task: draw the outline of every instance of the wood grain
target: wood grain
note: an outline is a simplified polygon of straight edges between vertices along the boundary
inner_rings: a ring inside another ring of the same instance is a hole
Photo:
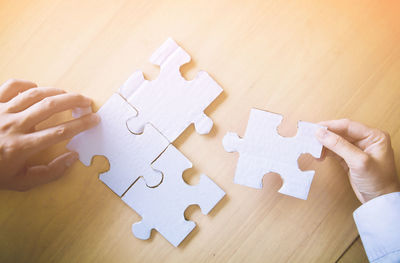
[[[366,254],[365,253],[362,242],[360,238],[361,237],[357,237],[354,242],[349,248],[350,249],[346,250],[342,257],[339,258],[338,263],[365,263],[369,262]]]
[[[97,156],[90,168],[77,163],[61,180],[23,193],[0,191],[0,262],[264,262],[335,262],[358,236],[351,214],[360,205],[352,192],[347,176],[335,160],[316,161],[306,156],[299,161],[302,169],[317,169],[307,202],[276,193],[282,182],[277,174],[264,176],[264,189],[256,190],[232,184],[238,154],[227,154],[222,147],[221,141],[226,131],[244,132],[250,108],[254,107],[283,114],[285,119],[279,130],[282,135],[289,136],[296,134],[296,120],[317,121],[347,117],[386,130],[391,134],[398,165],[400,153],[400,34],[399,3],[395,1],[283,1],[202,1],[52,0],[20,1],[0,0],[0,82],[12,77],[32,80],[43,86],[52,86],[91,96],[97,110],[134,70],[141,69],[150,80],[157,77],[158,69],[147,62],[152,52],[170,35],[192,56],[193,61],[180,69],[185,77],[191,80],[199,69],[208,71],[223,88],[225,92],[206,110],[216,124],[209,136],[199,136],[190,126],[174,144],[194,163],[194,169],[185,173],[184,178],[191,183],[197,183],[199,173],[205,173],[227,192],[227,197],[207,216],[203,216],[198,208],[190,206],[185,215],[199,224],[179,248],[174,248],[159,234],[154,231],[149,241],[140,241],[131,234],[131,224],[141,219],[97,179],[98,172],[107,168],[107,160]],[[32,162],[45,163],[66,150],[64,142],[38,155]],[[351,257],[364,257],[362,250],[350,248]],[[69,118],[64,114],[56,120]]]

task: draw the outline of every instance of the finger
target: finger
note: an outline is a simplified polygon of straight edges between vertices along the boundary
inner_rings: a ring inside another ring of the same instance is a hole
[[[342,137],[328,130],[324,129],[318,129],[316,135],[317,139],[327,148],[343,158],[350,168],[363,161],[368,156],[363,151],[346,140]]]
[[[39,185],[45,184],[55,180],[61,177],[66,171],[69,167],[77,161],[79,157],[76,152],[68,152],[56,158],[47,165],[42,165],[30,167],[21,175],[17,175],[17,179],[15,182],[15,190],[25,191],[30,189]]]
[[[391,149],[392,149],[391,144],[390,134],[386,132],[373,128],[375,129],[371,129],[371,132],[370,136],[369,136],[364,139],[357,142],[356,145],[358,146],[366,152],[372,155],[378,154],[379,157],[380,153],[382,151],[385,152]],[[380,151],[376,151],[377,149],[381,149],[382,150]],[[371,147],[371,146],[375,146],[376,147]],[[374,150],[371,149],[376,149]]]
[[[372,129],[368,127],[363,124],[346,119],[340,119],[338,120],[333,120],[320,122],[319,124],[328,127],[329,130],[335,133],[340,135],[347,140],[351,142],[352,142],[364,139],[371,135]]]
[[[20,93],[29,89],[37,87],[37,85],[36,84],[29,81],[10,79],[0,86],[0,102],[6,102],[10,100],[16,96]]]
[[[47,97],[49,97],[65,93],[63,90],[54,88],[44,87],[40,87],[36,88],[33,88],[25,91],[21,93],[6,103],[7,112],[12,113],[14,113],[19,112],[24,110]]]
[[[37,152],[47,148],[64,140],[69,139],[85,130],[89,129],[95,126],[100,120],[98,114],[93,113],[83,116],[83,117],[66,122],[54,127],[38,131],[24,135],[24,149],[25,153],[29,156]]]
[[[62,94],[44,98],[44,99],[25,110],[19,113],[18,113],[23,120],[22,124],[22,128],[28,130],[35,126],[41,122],[47,119],[56,113],[76,108],[83,107],[88,107],[92,104],[90,99],[79,94],[70,93],[66,93]]]

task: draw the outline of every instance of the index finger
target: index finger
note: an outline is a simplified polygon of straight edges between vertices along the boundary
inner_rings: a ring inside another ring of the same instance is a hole
[[[347,140],[353,142],[362,140],[366,138],[371,135],[372,129],[361,123],[349,120],[350,119],[341,119],[337,120],[332,120],[319,122],[318,124],[328,127],[329,130],[344,137]]]

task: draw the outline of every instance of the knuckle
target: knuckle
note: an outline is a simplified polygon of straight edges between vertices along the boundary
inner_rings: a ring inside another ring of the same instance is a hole
[[[37,97],[41,94],[41,90],[38,88],[33,88],[24,93],[27,95],[25,95],[27,99],[33,99]]]
[[[23,129],[28,126],[29,120],[30,122],[29,115],[20,113],[21,114],[16,114],[17,119],[16,117],[12,122],[11,125],[17,129]]]
[[[11,141],[7,141],[0,145],[0,147],[1,159],[6,160],[10,160],[15,158],[13,157],[19,157],[17,156],[20,151],[21,147],[21,144],[17,142],[19,141],[13,140],[9,140]]]
[[[85,103],[89,100],[86,97],[80,94],[76,93],[70,93],[71,99],[74,101],[81,103]]]
[[[337,136],[334,136],[331,143],[331,147],[334,148],[341,144],[343,142],[343,138],[341,136],[335,135]]]
[[[382,141],[386,142],[387,141],[390,139],[390,136],[388,132],[380,130],[375,128],[375,129],[372,130],[373,139],[374,138],[376,139],[374,140]]]
[[[390,141],[390,134],[386,131],[380,131],[382,132],[382,136],[385,141]]]
[[[54,131],[54,134],[57,136],[66,136],[67,132],[67,130],[65,126],[58,126],[60,127],[56,127]]]
[[[83,95],[75,93],[71,94],[71,97],[75,100],[80,101],[84,101],[85,99],[85,97]]]
[[[48,88],[46,88],[50,91],[51,90],[59,94],[65,93],[65,91],[61,89],[52,87]]]
[[[4,109],[3,107],[4,111],[2,112],[7,113],[14,113],[15,109],[19,106],[18,105],[17,103],[13,103],[11,100],[10,102],[8,102],[4,104]]]
[[[13,118],[7,118],[1,122],[0,125],[0,131],[4,133],[8,133],[16,126],[17,122],[17,120]]]
[[[377,142],[386,147],[391,147],[391,139],[390,135],[387,131],[377,130],[376,133],[375,137]]]
[[[56,104],[56,100],[55,102],[54,98],[51,97],[48,97],[44,98],[41,102],[43,107],[49,110],[50,110],[54,108]]]
[[[9,105],[7,112],[11,113],[15,113],[16,110],[22,105],[28,101],[34,101],[40,94],[41,93],[39,89],[38,88],[34,88],[30,89],[17,95],[15,102]]]
[[[367,154],[361,154],[357,162],[355,163],[355,167],[353,168],[356,168],[360,170],[368,170],[369,166],[370,167],[372,160],[372,158]]]

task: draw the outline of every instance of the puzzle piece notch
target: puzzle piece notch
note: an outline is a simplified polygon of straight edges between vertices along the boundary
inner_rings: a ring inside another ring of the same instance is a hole
[[[80,160],[87,166],[89,166],[94,155],[102,155],[106,156],[110,164],[110,170],[99,177],[110,189],[120,196],[141,176],[144,177],[148,186],[156,186],[162,181],[162,174],[158,171],[152,169],[151,164],[169,145],[168,140],[154,128],[151,124],[147,124],[143,135],[132,135],[126,127],[126,119],[137,113],[119,94],[113,94],[107,102],[101,107],[97,113],[101,117],[101,122],[96,126],[74,137],[67,146],[67,149],[79,152]]]
[[[143,132],[144,124],[151,123],[172,143],[192,122],[195,126],[195,130],[200,134],[205,134],[209,133],[213,125],[212,121],[204,112],[210,103],[222,92],[222,88],[204,71],[200,71],[194,80],[187,81],[182,77],[179,70],[182,65],[190,61],[190,56],[170,38],[150,57],[150,62],[160,66],[160,73],[157,79],[152,81],[145,80],[142,72],[138,71],[133,73],[119,90],[119,93],[138,111],[138,115],[127,120],[127,126],[130,131],[135,134],[139,134]]]
[[[172,38],[169,38],[154,52],[149,61],[153,64],[160,66],[162,68],[168,65],[167,60],[174,60],[173,64],[180,66],[177,68],[178,72],[180,67],[181,66],[189,62],[190,62],[191,58],[189,54],[178,45]]]
[[[178,71],[181,66],[189,62],[191,58],[190,55],[185,52],[175,41],[170,38],[168,38],[152,55],[149,60],[152,64],[160,66],[161,68],[165,67],[164,61],[165,61],[170,57],[177,58],[176,64],[178,64]],[[135,71],[125,82],[120,88],[118,92],[119,92],[122,97],[129,101],[129,99],[137,89],[141,87],[141,86],[146,80],[143,75],[142,71]],[[180,76],[180,72],[174,72],[175,74]],[[175,52],[179,53],[175,56],[173,55],[174,51]]]
[[[283,118],[281,115],[255,109],[251,109],[249,122],[244,137],[240,138],[236,133],[227,133],[223,140],[223,145],[226,151],[230,152],[237,151],[240,155],[234,179],[235,183],[259,189],[262,188],[262,179],[264,175],[269,172],[279,173],[284,183],[278,192],[289,195],[302,199],[307,199],[310,186],[314,175],[314,171],[301,171],[298,167],[297,161],[301,154],[305,153],[309,153],[316,158],[319,158],[322,150],[322,146],[315,137],[315,131],[323,126],[302,121],[298,122],[298,131],[296,136],[288,138],[280,136],[277,129]]]
[[[164,178],[162,184],[155,188],[151,188],[147,187],[141,178],[130,188],[122,198],[122,200],[138,213],[142,217],[142,221],[132,225],[132,232],[137,238],[144,239],[149,239],[152,229],[156,229],[159,232],[172,244],[177,247],[183,240],[195,227],[195,223],[184,218],[184,212],[188,206],[196,204],[199,205],[203,214],[208,214],[211,209],[222,199],[225,194],[223,190],[216,185],[213,181],[206,176],[202,174],[198,184],[193,186],[186,184],[182,178],[182,173],[186,170],[192,167],[192,163],[178,150],[171,144],[160,157],[153,164],[154,169],[164,172]]]

